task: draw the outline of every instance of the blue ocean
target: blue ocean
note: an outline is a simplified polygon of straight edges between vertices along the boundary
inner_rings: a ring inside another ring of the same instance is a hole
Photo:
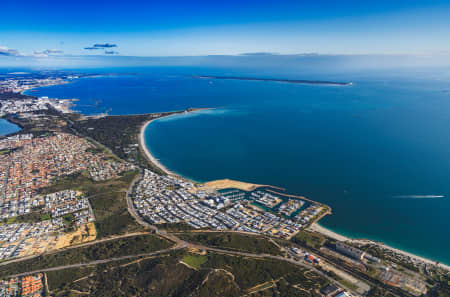
[[[4,119],[0,119],[0,136],[2,136],[20,131],[20,127],[12,123],[11,123]]]
[[[73,108],[85,114],[107,112],[111,114],[128,114],[180,110],[192,107],[210,107],[214,109],[158,120],[147,128],[146,137],[151,151],[169,169],[197,181],[206,181],[220,178],[228,178],[283,187],[290,193],[305,196],[332,206],[333,214],[321,220],[322,226],[351,237],[373,239],[450,265],[450,136],[448,130],[450,126],[450,69],[420,69],[318,73],[273,71],[269,73],[246,69],[178,67],[103,70],[120,74],[79,79],[70,84],[41,88],[29,95],[80,99]],[[198,79],[192,75],[227,75],[294,79],[352,81],[353,86],[308,85],[261,81]]]

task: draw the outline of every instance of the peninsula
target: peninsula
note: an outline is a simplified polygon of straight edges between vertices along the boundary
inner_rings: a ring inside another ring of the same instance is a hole
[[[266,78],[248,77],[226,76],[219,76],[201,75],[198,76],[193,76],[194,78],[205,79],[209,79],[232,80],[236,80],[257,81],[261,81],[278,82],[298,84],[302,84],[325,85],[348,86],[353,85],[353,82],[340,82],[332,81],[310,80],[302,80],[292,79],[270,78]]]
[[[75,291],[91,296],[110,296],[112,288],[119,286],[131,293],[152,283],[156,289],[161,286],[153,276],[157,272],[170,290],[198,292],[189,285],[195,279],[194,287],[207,290],[194,296],[210,296],[206,287],[218,284],[236,292],[225,296],[241,296],[273,289],[282,292],[279,296],[294,296],[285,290],[307,292],[312,296],[416,296],[432,292],[448,292],[448,267],[370,240],[354,240],[333,233],[317,224],[322,217],[331,214],[331,207],[304,197],[286,194],[282,188],[227,179],[217,180],[202,184],[182,177],[164,167],[151,153],[146,143],[145,130],[155,119],[197,111],[193,109],[147,114],[86,116],[67,109],[61,109],[45,99],[13,93],[2,101],[4,118],[20,126],[22,131],[0,138],[0,168],[5,168],[0,176],[5,182],[3,194],[1,234],[8,239],[0,244],[0,291],[27,292],[28,281],[33,278],[35,296],[54,295]],[[145,284],[135,287],[135,280],[146,276]],[[18,108],[22,100],[28,100],[24,108]],[[37,162],[43,166],[33,167]]]

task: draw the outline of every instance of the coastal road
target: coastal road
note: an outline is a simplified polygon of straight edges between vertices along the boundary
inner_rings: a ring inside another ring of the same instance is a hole
[[[126,194],[127,206],[129,212],[136,220],[139,224],[152,230],[158,235],[176,244],[173,247],[155,252],[121,256],[87,262],[41,269],[8,276],[11,277],[18,277],[43,272],[57,271],[61,270],[102,264],[140,257],[147,257],[160,255],[175,250],[179,250],[187,248],[198,249],[222,254],[253,258],[258,259],[270,259],[287,262],[297,266],[311,270],[317,273],[333,283],[343,287],[342,285],[312,265],[310,265],[302,261],[298,261],[294,259],[281,256],[277,256],[268,254],[256,254],[245,252],[233,251],[201,245],[189,243],[179,238],[174,234],[169,233],[164,230],[160,230],[157,226],[151,224],[144,220],[138,213],[134,206],[132,199],[132,190],[136,182],[141,178],[141,174],[138,174],[132,182]],[[150,234],[147,232],[143,232],[139,233],[127,234],[120,236],[91,242],[76,246],[70,247],[71,248],[76,248],[84,246],[93,245],[102,242],[137,235]],[[17,259],[2,263],[0,265],[4,265],[29,259],[35,257]],[[52,252],[53,253],[62,252],[60,250]],[[353,290],[346,288],[348,291],[353,292]]]
[[[135,218],[138,223],[155,231],[155,233],[171,241],[175,242],[177,246],[210,251],[218,253],[239,256],[257,258],[263,259],[264,258],[273,259],[283,261],[312,270],[336,285],[343,287],[349,291],[354,293],[354,291],[339,283],[335,280],[313,266],[301,261],[297,261],[293,259],[280,256],[276,256],[268,254],[257,254],[226,250],[200,245],[190,243],[178,238],[175,234],[171,234],[159,229],[158,227],[149,223],[142,218],[137,211],[132,200],[132,190],[141,177],[141,173],[139,173],[132,182],[126,194],[127,205],[129,213]],[[248,232],[231,231],[237,233],[246,233]],[[249,234],[253,236],[255,234]]]
[[[141,177],[141,173],[139,173],[134,179],[131,184],[126,194],[126,198],[128,211],[137,222],[143,226],[151,229],[155,231],[155,233],[177,244],[182,244],[187,245],[188,243],[184,241],[172,234],[168,233],[165,231],[160,229],[154,225],[151,224],[144,220],[138,213],[134,206],[134,204],[131,197],[132,195],[132,190],[135,184]]]
[[[154,252],[137,254],[98,260],[82,263],[73,264],[41,269],[12,275],[9,276],[10,278],[23,276],[45,272],[58,271],[68,269],[78,268],[114,262],[141,257],[148,257],[160,255],[174,250],[178,250],[186,248],[192,248],[210,251],[212,252],[230,255],[260,259],[271,259],[288,262],[295,265],[311,270],[325,277],[331,282],[343,287],[333,279],[324,274],[316,268],[296,260],[280,256],[276,256],[268,254],[257,254],[235,251],[225,250],[199,245],[192,244],[179,240],[181,242],[170,248]]]
[[[180,246],[176,245],[174,247],[154,252],[150,253],[144,253],[133,255],[128,255],[119,257],[115,257],[106,259],[92,261],[90,262],[66,265],[43,269],[22,273],[8,276],[11,278],[15,277],[19,277],[37,273],[44,272],[57,271],[66,269],[77,268],[88,266],[103,264],[113,262],[140,257],[147,257],[154,256],[172,251],[173,250],[182,249],[186,247]]]
[[[92,241],[80,244],[70,246],[60,249],[50,251],[35,255],[28,256],[14,259],[3,262],[0,263],[0,266],[8,265],[9,264],[23,261],[28,260],[39,257],[45,254],[45,255],[49,255],[62,252],[68,250],[87,246],[94,245],[100,243],[129,237],[143,235],[152,235],[152,233],[146,232],[137,232],[133,233],[129,233],[121,235],[112,236],[107,238]]]

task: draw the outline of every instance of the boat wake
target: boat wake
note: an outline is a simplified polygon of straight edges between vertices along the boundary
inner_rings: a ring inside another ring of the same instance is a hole
[[[394,196],[394,198],[411,199],[432,199],[443,198],[446,196],[442,195],[397,195],[399,196]]]

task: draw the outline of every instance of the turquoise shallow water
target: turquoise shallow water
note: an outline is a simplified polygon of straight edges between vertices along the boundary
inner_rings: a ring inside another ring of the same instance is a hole
[[[323,226],[348,236],[370,238],[433,259],[450,264],[450,222],[448,215],[450,208],[450,138],[447,131],[450,124],[449,70],[421,72],[352,73],[306,77],[302,73],[283,78],[352,80],[355,84],[350,87],[300,85],[270,82],[205,80],[193,79],[187,74],[205,74],[206,69],[178,69],[154,69],[138,76],[129,76],[83,79],[71,84],[41,89],[33,94],[81,99],[77,108],[85,113],[95,113],[112,108],[111,114],[124,114],[172,110],[190,107],[217,107],[217,109],[162,119],[151,124],[146,131],[146,139],[152,153],[169,169],[198,181],[205,181],[220,178],[229,178],[284,187],[289,193],[301,195],[329,204],[335,213],[320,222]],[[215,75],[229,72],[208,69],[208,74]]]
[[[11,123],[4,119],[0,119],[0,135],[6,135],[12,133],[14,133],[20,131],[20,127],[12,123]]]

